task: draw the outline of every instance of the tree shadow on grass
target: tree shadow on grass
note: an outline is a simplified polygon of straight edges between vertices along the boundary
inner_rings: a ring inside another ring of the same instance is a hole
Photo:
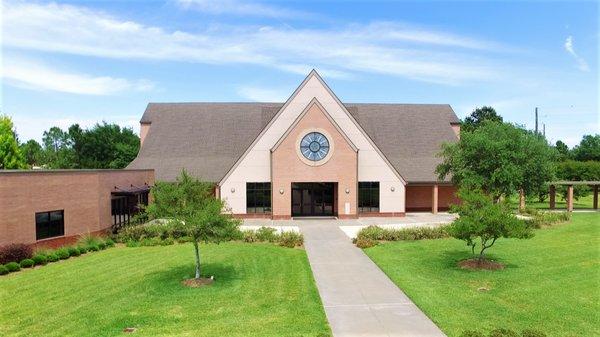
[[[438,261],[443,269],[449,269],[454,270],[465,273],[482,271],[484,270],[472,270],[460,268],[458,264],[460,261],[474,258],[474,257],[467,248],[464,250],[448,250],[443,252],[440,256]],[[497,256],[493,254],[486,254],[486,259],[495,261],[504,264],[505,269],[519,268],[519,266],[513,263],[508,262]]]
[[[147,275],[146,277],[149,282],[168,286],[179,287],[182,281],[187,279],[194,278],[195,274],[195,263],[189,263],[187,264],[179,265],[166,270],[161,270]],[[235,280],[239,279],[238,273],[234,267],[220,263],[206,263],[201,265],[201,277],[209,277],[213,276],[216,280],[212,286],[223,287],[229,287]]]

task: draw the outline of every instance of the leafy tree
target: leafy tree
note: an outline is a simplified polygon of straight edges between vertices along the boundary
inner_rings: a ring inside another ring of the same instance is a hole
[[[211,242],[216,243],[232,238],[240,223],[229,214],[223,213],[224,207],[223,201],[214,197],[212,193],[212,184],[200,181],[190,176],[183,170],[175,183],[157,182],[151,191],[154,202],[147,207],[146,212],[150,219],[171,219],[171,225],[193,239],[196,266],[195,271],[195,278],[200,279],[200,259],[199,242],[207,243]]]
[[[553,179],[555,170],[553,158],[553,152],[544,139],[540,136],[511,124],[487,121],[473,131],[461,133],[459,142],[443,144],[440,156],[444,159],[436,169],[440,180],[450,175],[455,185],[478,189],[482,189],[497,201],[503,196],[510,196],[522,189],[527,194],[535,194],[545,188],[544,183]]]
[[[576,146],[573,150],[574,155],[574,159],[581,161],[600,161],[600,133],[595,135],[584,135],[579,145]]]
[[[12,120],[9,116],[0,115],[0,169],[19,169],[26,168],[26,163],[19,147]]]
[[[565,143],[560,140],[558,140],[555,144],[555,148],[557,152],[557,158],[560,162],[561,161],[567,160],[571,158],[571,153],[568,147]]]
[[[531,238],[533,234],[532,228],[523,221],[516,218],[509,206],[508,201],[495,203],[491,197],[477,189],[470,189],[460,188],[458,195],[461,201],[460,205],[455,205],[451,206],[452,212],[458,213],[459,217],[449,226],[448,233],[453,237],[466,242],[474,256],[477,246],[479,246],[478,258],[480,262],[484,260],[484,252],[495,244],[499,238],[517,238],[522,239]]]
[[[476,129],[480,126],[486,121],[503,122],[503,118],[497,113],[493,107],[487,106],[483,106],[483,107],[475,109],[471,114],[465,118],[461,126],[461,131],[472,131]]]
[[[26,161],[27,165],[32,166],[40,165],[43,161],[42,156],[43,155],[42,151],[42,147],[36,140],[31,139],[28,141],[20,145],[20,149]]]
[[[135,158],[138,152],[140,143],[139,138],[130,128],[122,128],[118,125],[104,122],[101,124],[97,124],[89,130],[82,131],[79,125],[74,125],[69,129],[69,133],[73,142],[73,148],[75,156],[81,167],[88,168],[124,168]]]
[[[77,168],[74,164],[74,153],[72,149],[72,140],[69,134],[58,127],[51,127],[49,130],[44,132],[42,140],[44,148],[43,155],[44,164],[53,169],[64,169]]]

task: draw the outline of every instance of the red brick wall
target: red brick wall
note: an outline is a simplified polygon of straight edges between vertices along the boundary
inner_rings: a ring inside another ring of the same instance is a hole
[[[90,233],[100,232],[110,227],[112,223],[110,197],[114,186],[125,187],[132,185],[140,186],[147,182],[151,186],[154,182],[154,170],[66,170],[64,171],[10,171],[0,172],[0,245],[11,243],[17,243],[36,244],[35,227],[35,213],[45,211],[64,210],[65,240],[73,236]],[[47,241],[61,241],[55,238]]]
[[[406,211],[426,211],[430,212],[432,209],[433,185],[423,186],[409,186],[406,187]],[[455,186],[438,186],[438,210],[443,211],[448,210],[450,204],[457,203],[458,199],[455,194],[456,190]]]

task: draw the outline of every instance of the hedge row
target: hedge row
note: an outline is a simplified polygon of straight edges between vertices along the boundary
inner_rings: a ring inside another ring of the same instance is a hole
[[[369,226],[358,231],[357,237],[352,241],[360,248],[368,248],[376,245],[381,241],[410,241],[428,239],[436,239],[449,237],[446,228],[448,226],[426,227],[419,227],[398,229],[384,228],[377,226]]]
[[[548,226],[569,221],[571,217],[571,213],[566,211],[562,212],[554,212],[542,211],[532,208],[527,208],[521,212],[532,217],[528,220],[534,228],[539,228]]]
[[[124,243],[130,247],[168,245],[176,243],[181,243],[190,242],[191,240],[185,233],[174,228],[166,224],[157,224],[136,225],[124,228],[117,235],[117,241]],[[301,233],[288,231],[279,233],[273,228],[262,227],[257,230],[245,230],[247,231],[237,230],[225,241],[263,242],[269,242],[278,244],[282,246],[289,247],[301,246],[303,243],[303,237]]]
[[[31,248],[29,250],[23,249],[22,244],[16,244],[3,247],[1,248],[8,252],[5,256],[26,256],[18,261],[11,261],[4,264],[0,264],[0,275],[5,275],[11,272],[15,272],[25,268],[31,268],[35,266],[42,266],[48,263],[66,259],[73,257],[79,256],[86,253],[105,249],[114,246],[114,242],[111,238],[104,240],[98,237],[88,236],[79,240],[75,246],[67,246],[59,248],[55,250],[42,250],[38,251],[34,254]],[[29,252],[28,256],[23,255],[19,255],[26,251]]]

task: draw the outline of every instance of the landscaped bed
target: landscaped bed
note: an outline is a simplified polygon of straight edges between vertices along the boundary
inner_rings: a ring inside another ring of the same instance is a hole
[[[535,237],[529,240],[502,239],[489,252],[489,257],[506,265],[505,269],[492,271],[484,270],[475,271],[459,269],[457,262],[471,257],[470,251],[463,241],[453,239],[389,242],[364,250],[386,274],[449,336],[460,336],[464,330],[477,330],[487,333],[494,328],[508,328],[519,332],[524,329],[534,329],[545,332],[549,336],[600,336],[600,251],[600,213],[574,214],[571,222],[535,231]]]
[[[228,242],[217,245],[202,245],[202,275],[216,277],[212,285],[199,288],[189,288],[181,285],[182,280],[194,277],[194,261],[192,245],[188,243],[153,247],[119,247],[0,277],[0,336],[113,336],[123,334],[124,328],[133,328],[134,336],[331,336],[304,250],[279,247],[272,244]]]

